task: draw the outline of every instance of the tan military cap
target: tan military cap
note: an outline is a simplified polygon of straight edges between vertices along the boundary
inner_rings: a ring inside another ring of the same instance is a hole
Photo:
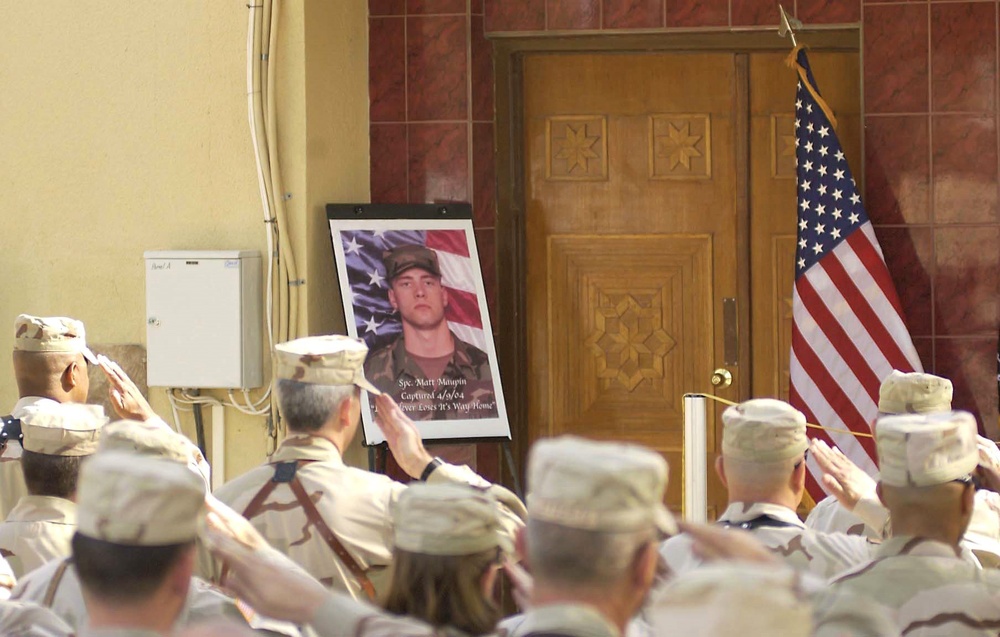
[[[191,460],[189,449],[180,435],[153,422],[143,422],[131,420],[120,420],[103,427],[98,448],[98,452],[126,452],[149,456],[160,457],[186,464]]]
[[[82,465],[78,490],[78,532],[88,537],[122,545],[157,546],[185,543],[197,537],[204,524],[206,490],[204,481],[184,465],[171,460],[153,457],[138,458],[132,453],[108,452],[95,455]]]
[[[945,378],[923,373],[904,373],[894,369],[880,386],[878,408],[880,413],[888,414],[921,413],[952,411],[953,388],[951,381]]]
[[[656,635],[684,635],[688,637],[740,637],[752,635],[772,635],[786,637],[809,637],[812,633],[812,607],[807,598],[799,589],[800,578],[791,568],[735,563],[709,564],[675,577],[652,598],[646,611]]]
[[[59,456],[85,456],[93,454],[97,449],[103,426],[108,422],[102,406],[71,403],[64,403],[45,406],[33,411],[22,419],[23,446],[24,450],[36,453]]]
[[[929,414],[911,414],[884,416],[876,419],[875,436],[882,482],[886,485],[900,487],[921,487],[942,484],[971,475],[978,465],[977,430],[975,418],[968,412],[955,411]]]
[[[724,424],[722,450],[725,457],[766,463],[789,459],[802,455],[809,445],[806,429],[806,420],[804,415],[783,401],[772,399],[752,399],[726,409],[722,416]]]
[[[280,379],[287,379],[306,383],[326,385],[355,385],[375,395],[382,393],[365,378],[363,365],[368,352],[368,347],[362,340],[340,335],[326,335],[301,338],[275,346],[276,376]]]
[[[676,522],[662,502],[668,480],[668,465],[661,455],[637,445],[589,441],[572,435],[537,441],[530,451],[528,462],[528,488],[527,505],[529,518],[578,529],[608,531],[631,531],[653,526],[669,536],[677,533]]]
[[[84,324],[79,320],[63,317],[38,317],[25,314],[20,314],[15,321],[15,335],[14,350],[32,352],[81,352],[90,364],[97,364],[96,357],[87,346]]]
[[[452,484],[428,484],[418,483],[407,488],[399,498],[394,511],[395,547],[407,551],[430,555],[467,555],[498,547],[510,553],[513,548],[501,525],[497,500],[487,492],[464,485]]]
[[[437,255],[435,251],[420,245],[403,245],[383,253],[383,260],[386,270],[386,278],[390,283],[395,277],[412,268],[420,268],[440,277],[441,272]]]

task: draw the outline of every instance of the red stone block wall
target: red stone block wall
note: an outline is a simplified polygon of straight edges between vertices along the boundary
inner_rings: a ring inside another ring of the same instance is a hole
[[[952,378],[956,385],[955,405],[979,413],[996,435],[997,403],[995,359],[1000,318],[1000,230],[997,115],[998,95],[998,2],[942,1],[785,0],[784,6],[807,24],[861,24],[865,122],[865,200],[899,290],[913,337],[926,369]],[[771,26],[779,22],[776,0],[370,0],[370,29],[372,200],[376,202],[472,200],[494,330],[499,328],[495,303],[495,222],[491,48],[484,34],[644,29],[668,32],[682,29]]]

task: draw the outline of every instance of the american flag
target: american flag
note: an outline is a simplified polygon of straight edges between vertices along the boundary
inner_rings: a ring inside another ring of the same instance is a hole
[[[354,315],[358,337],[364,339],[372,352],[386,344],[402,331],[401,324],[388,299],[388,283],[382,257],[384,251],[406,244],[422,245],[436,251],[442,273],[442,284],[449,294],[445,317],[451,330],[461,339],[487,352],[488,350],[482,315],[477,298],[478,265],[471,256],[466,232],[462,230],[398,230],[394,231],[372,230],[357,230],[340,232],[348,278],[353,296]]]
[[[793,300],[793,327],[790,369],[790,402],[816,425],[867,433],[876,416],[880,383],[892,370],[923,371],[904,321],[901,306],[879,245],[831,121],[829,109],[820,96],[804,50],[799,50],[796,60],[799,77],[795,105],[795,136],[797,171],[798,233]],[[810,435],[836,445],[859,466],[874,476],[877,472],[873,439],[810,428]],[[823,497],[819,468],[811,462],[806,486],[815,500]]]

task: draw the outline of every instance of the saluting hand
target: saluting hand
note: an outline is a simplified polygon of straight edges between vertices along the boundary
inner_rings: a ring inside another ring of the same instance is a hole
[[[109,394],[111,405],[118,416],[123,419],[144,421],[157,417],[155,413],[138,388],[118,364],[112,361],[102,354],[96,358],[100,367],[107,377],[109,384]]]
[[[875,497],[876,482],[837,448],[832,448],[824,441],[814,438],[811,444],[810,451],[824,473],[822,480],[823,484],[845,509],[852,512],[859,501],[866,497]]]
[[[407,474],[416,479],[420,477],[424,470],[433,458],[424,447],[419,431],[414,423],[400,408],[390,396],[383,394],[376,398],[376,416],[375,421],[385,437],[390,451],[398,464]]]

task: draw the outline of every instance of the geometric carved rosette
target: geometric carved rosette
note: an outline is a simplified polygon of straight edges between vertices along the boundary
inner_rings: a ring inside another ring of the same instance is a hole
[[[634,391],[644,379],[662,379],[664,374],[664,358],[677,344],[663,329],[663,301],[661,291],[657,289],[639,290],[602,290],[593,284],[590,296],[596,297],[597,303],[594,309],[594,329],[585,343],[596,359],[598,377],[610,383],[616,383],[629,392]]]
[[[658,114],[649,116],[649,137],[648,141],[649,175],[651,179],[706,179],[711,177],[711,141],[710,118],[708,114]]]
[[[794,118],[793,114],[776,114],[771,116],[771,157],[772,177],[780,179],[794,179],[796,175],[795,140]]]
[[[565,181],[597,181],[606,180],[608,175],[607,134],[607,121],[604,116],[554,116],[546,118],[546,178],[550,180]]]

